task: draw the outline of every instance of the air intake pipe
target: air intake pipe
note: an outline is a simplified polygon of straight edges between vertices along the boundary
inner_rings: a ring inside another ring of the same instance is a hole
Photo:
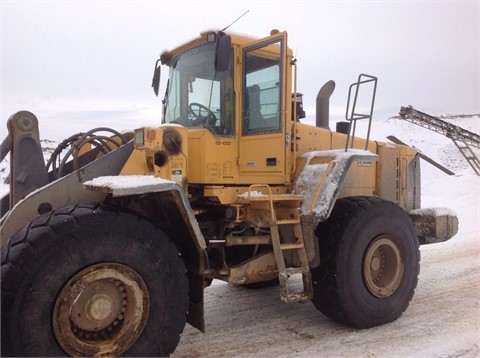
[[[335,88],[335,83],[332,79],[323,85],[319,91],[317,95],[316,102],[316,126],[322,128],[329,129],[329,100]]]

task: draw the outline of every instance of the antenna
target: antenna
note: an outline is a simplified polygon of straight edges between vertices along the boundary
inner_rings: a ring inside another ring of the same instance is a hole
[[[230,24],[226,27],[219,32],[222,32],[226,30],[235,23],[241,18],[249,12],[249,10],[246,11],[246,12],[241,15]]]

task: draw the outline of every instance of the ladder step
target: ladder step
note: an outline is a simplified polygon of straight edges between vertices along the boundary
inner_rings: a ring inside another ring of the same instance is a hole
[[[312,299],[312,297],[309,293],[305,292],[297,292],[299,293],[287,294],[289,295],[282,294],[281,297],[282,302],[287,303],[302,302],[306,302]]]
[[[300,267],[287,267],[284,273],[287,275],[287,279],[290,276],[297,274],[303,274],[305,270],[304,268]]]
[[[286,303],[295,302],[304,302],[312,299],[313,295],[313,290],[310,270],[304,243],[301,222],[298,213],[303,196],[281,195],[270,195],[265,197],[269,202],[269,210],[271,213],[271,221],[269,221],[271,242],[273,247],[274,254],[277,265],[279,282],[281,291],[280,296],[281,300]],[[303,288],[301,291],[296,289],[290,288],[288,281],[290,277],[297,274],[301,274]],[[296,250],[289,252],[295,255],[296,259],[292,258],[288,255],[289,260],[296,260],[294,265],[300,264],[300,267],[287,267],[284,255],[284,250]],[[279,225],[291,225],[292,229],[283,233],[287,237],[281,237],[279,230]],[[279,205],[274,205],[277,201]],[[284,240],[288,242],[281,242]],[[283,203],[278,202],[283,201]]]
[[[298,219],[278,219],[277,221],[277,225],[281,225],[294,224],[299,224],[300,222],[300,220]]]
[[[237,200],[244,202],[266,201],[281,202],[287,202],[304,201],[304,195],[286,194],[277,194],[269,195],[265,194],[257,195],[253,195],[249,196],[245,194],[237,195]]]
[[[284,272],[279,274],[279,278],[281,290],[281,300],[285,303],[301,302],[305,302],[312,299],[312,291],[311,276],[309,271],[305,272],[303,270],[301,267],[289,267]],[[291,275],[296,273],[301,273],[302,275],[303,287],[302,291],[291,292],[291,287],[290,289],[287,282]]]
[[[300,249],[304,248],[304,244],[301,242],[297,243],[288,243],[280,244],[280,248],[283,250],[289,250]]]

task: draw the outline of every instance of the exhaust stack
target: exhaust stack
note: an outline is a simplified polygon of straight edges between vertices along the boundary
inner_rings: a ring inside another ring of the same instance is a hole
[[[317,95],[316,102],[316,126],[322,128],[329,129],[329,99],[333,92],[335,88],[335,83],[332,79],[323,85],[319,91]]]

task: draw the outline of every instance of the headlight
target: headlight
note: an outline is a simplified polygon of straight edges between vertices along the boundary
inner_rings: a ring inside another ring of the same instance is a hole
[[[164,132],[163,137],[163,142],[166,149],[170,155],[175,155],[179,153],[181,149],[181,138],[179,134],[175,131],[173,129],[169,129]]]
[[[144,130],[142,129],[138,129],[134,131],[134,141],[135,147],[140,147],[144,146]]]

